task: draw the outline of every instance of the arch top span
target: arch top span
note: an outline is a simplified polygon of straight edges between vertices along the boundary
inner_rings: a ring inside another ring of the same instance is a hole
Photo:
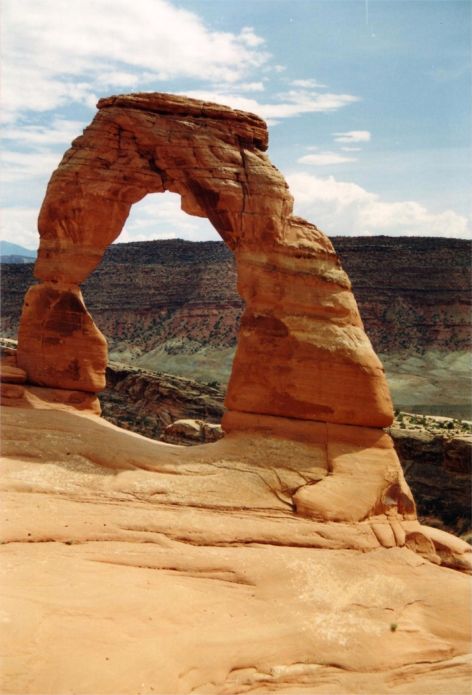
[[[98,101],[98,113],[82,135],[75,139],[51,178],[39,218],[41,242],[34,275],[41,280],[82,282],[99,262],[105,249],[120,233],[132,205],[149,193],[169,191],[180,194],[182,210],[190,214],[208,218],[225,242],[233,249],[257,236],[260,226],[255,218],[264,217],[264,233],[276,236],[292,209],[292,199],[285,181],[264,152],[269,144],[266,123],[255,115],[202,101],[171,95],[152,93],[109,97]]]
[[[178,96],[152,93],[115,96],[99,100],[97,116],[67,151],[50,180],[38,222],[41,241],[34,275],[42,282],[30,290],[26,298],[19,332],[19,361],[34,383],[96,392],[105,386],[106,349],[104,340],[84,306],[78,285],[95,269],[108,245],[118,237],[133,204],[149,193],[168,191],[180,194],[182,210],[192,215],[207,217],[236,256],[239,292],[246,303],[226,403],[230,410],[346,424],[385,426],[393,419],[391,403],[382,367],[365,333],[347,277],[328,238],[312,224],[292,215],[293,200],[284,178],[265,153],[268,144],[267,127],[260,117],[223,106]]]
[[[97,104],[97,108],[102,109],[115,107],[120,108],[131,108],[161,115],[170,115],[176,117],[200,118],[225,121],[232,132],[237,134],[262,151],[266,151],[268,147],[268,131],[266,123],[263,119],[252,113],[234,109],[229,107],[191,98],[163,93],[136,93],[129,95],[122,95],[100,98]]]

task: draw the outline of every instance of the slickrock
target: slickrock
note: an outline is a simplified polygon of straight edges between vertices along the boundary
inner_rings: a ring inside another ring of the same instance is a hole
[[[372,455],[365,451],[365,429],[344,426],[342,443],[329,448],[325,425],[285,419],[282,426],[268,417],[246,434],[234,431],[218,442],[195,447],[176,447],[121,430],[95,416],[52,410],[6,408],[3,418],[2,509],[0,528],[3,538],[0,587],[3,622],[2,691],[11,693],[62,694],[211,693],[331,693],[335,695],[397,693],[469,694],[470,596],[467,575],[446,567],[465,563],[471,547],[447,534],[435,536],[384,497],[372,519],[328,521],[320,499],[315,519],[294,513],[293,496],[331,482],[330,466],[340,470],[338,514],[355,499],[356,509],[372,507],[371,484],[361,487],[361,475],[375,466]],[[385,472],[389,449],[380,448],[379,477]]]
[[[86,408],[74,409],[73,395],[56,404],[48,396],[52,389],[26,384],[21,399],[6,398],[1,482],[6,494],[0,531],[4,537],[1,587],[4,634],[3,691],[13,693],[84,694],[297,692],[302,693],[440,693],[444,685],[465,694],[468,684],[470,546],[458,538],[421,526],[390,437],[379,428],[392,422],[391,404],[381,365],[366,336],[348,280],[328,239],[315,226],[291,216],[292,200],[284,180],[266,157],[266,125],[256,116],[172,95],[138,94],[100,100],[98,116],[66,154],[51,180],[39,218],[41,242],[35,273],[41,282],[26,297],[19,338],[18,363],[32,383],[82,392],[86,404],[104,383],[106,345],[84,307],[78,285],[98,263],[107,245],[118,235],[131,205],[152,190],[180,192],[183,210],[208,217],[236,256],[239,291],[246,304],[222,425],[227,436],[211,444],[181,448],[118,429]]]
[[[101,411],[100,403],[95,394],[81,391],[73,391],[62,388],[57,389],[36,387],[29,384],[25,384],[26,376],[25,372],[16,366],[16,350],[12,348],[6,348],[1,344],[0,349],[0,390],[1,404],[5,406],[25,408],[63,410],[75,413],[79,412],[100,415]]]

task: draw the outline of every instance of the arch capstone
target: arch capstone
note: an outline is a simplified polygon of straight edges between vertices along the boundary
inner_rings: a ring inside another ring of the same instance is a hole
[[[27,291],[19,331],[18,362],[33,383],[50,387],[98,392],[104,388],[107,359],[107,343],[85,307],[79,286],[99,263],[108,245],[118,238],[132,205],[150,193],[169,191],[180,194],[182,210],[192,215],[207,217],[236,257],[239,292],[245,304],[226,401],[228,411],[348,425],[383,427],[390,424],[394,413],[382,366],[365,333],[349,281],[328,238],[316,226],[292,214],[293,200],[284,178],[267,157],[268,137],[266,123],[255,115],[206,102],[168,94],[152,93],[115,96],[99,100],[96,117],[66,152],[50,180],[39,216],[40,247],[34,273],[39,283]]]

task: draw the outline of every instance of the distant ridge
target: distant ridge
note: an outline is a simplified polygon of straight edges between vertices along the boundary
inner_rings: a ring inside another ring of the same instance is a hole
[[[0,263],[31,263],[36,259],[37,252],[17,244],[4,240],[0,240]]]
[[[472,386],[470,370],[471,320],[471,273],[472,241],[454,238],[369,236],[365,237],[332,237],[332,241],[351,280],[367,333],[385,366],[396,407],[401,410],[470,419]],[[143,368],[166,372],[200,381],[226,383],[231,367],[243,303],[236,291],[236,273],[233,255],[222,241],[193,242],[179,239],[114,244],[107,249],[103,261],[83,286],[85,301],[97,324],[109,341],[111,359]],[[33,280],[32,257],[29,262],[3,265],[0,274],[2,289],[1,333],[6,337],[15,337],[25,292]]]

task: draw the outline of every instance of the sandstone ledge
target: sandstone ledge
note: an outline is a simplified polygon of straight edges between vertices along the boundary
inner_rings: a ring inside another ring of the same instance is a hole
[[[291,441],[265,434],[231,434],[216,443],[188,449],[151,441],[117,428],[94,415],[63,411],[13,407],[4,409],[2,477],[5,501],[2,505],[2,609],[15,620],[3,623],[9,653],[3,664],[3,691],[14,693],[130,693],[300,693],[468,693],[469,601],[468,580],[463,573],[442,567],[440,553],[469,554],[459,541],[454,549],[447,533],[431,539],[416,520],[379,514],[364,521],[319,521],[294,514],[290,490],[325,477],[316,433],[308,433],[309,422],[291,432]]]

